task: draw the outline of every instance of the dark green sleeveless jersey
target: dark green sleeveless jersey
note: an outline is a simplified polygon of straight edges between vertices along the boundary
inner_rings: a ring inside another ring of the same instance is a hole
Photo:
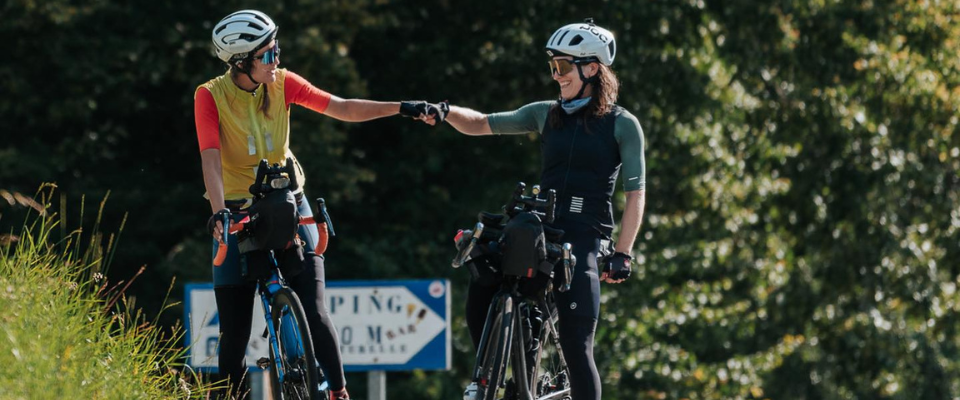
[[[498,113],[487,115],[493,134],[521,134],[531,132],[539,132],[542,153],[541,184],[542,190],[554,189],[558,192],[557,221],[569,220],[586,223],[609,237],[613,231],[612,197],[618,175],[623,171],[623,186],[625,191],[643,190],[645,186],[644,141],[642,130],[636,118],[621,107],[615,106],[613,110],[601,118],[584,118],[580,112],[569,115],[562,113],[561,124],[553,128],[547,121],[547,116],[555,101],[545,101],[526,105],[515,111]]]

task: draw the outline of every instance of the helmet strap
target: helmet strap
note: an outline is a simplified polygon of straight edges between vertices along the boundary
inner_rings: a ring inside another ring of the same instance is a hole
[[[255,95],[256,88],[262,83],[255,80],[251,74],[252,70],[252,64],[255,59],[249,56],[241,60],[236,61],[233,65],[239,71],[247,76],[251,82],[255,85],[253,93]],[[240,63],[244,63],[245,68],[240,68]]]
[[[247,70],[246,74],[251,81],[256,85],[259,86],[260,84],[260,82],[256,81],[252,76],[252,74],[248,71]]]
[[[587,84],[591,84],[597,82],[599,77],[595,74],[593,77],[587,78],[584,74],[582,70],[582,65],[578,63],[575,63],[581,82],[581,87],[576,95],[572,98],[567,100],[559,99],[558,102],[562,103],[574,100],[581,99],[586,88]]]

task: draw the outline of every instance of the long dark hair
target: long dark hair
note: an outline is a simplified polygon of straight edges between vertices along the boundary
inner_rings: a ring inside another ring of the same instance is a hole
[[[230,62],[230,74],[235,83],[241,73],[250,77],[253,67],[254,59],[253,55],[256,50],[254,50],[246,57],[240,60]],[[268,85],[263,85],[263,93],[259,109],[267,119],[272,118],[268,113],[270,105],[270,97],[268,91]]]
[[[590,102],[586,105],[583,111],[583,117],[585,121],[588,117],[600,118],[612,111],[614,105],[618,96],[619,87],[620,83],[614,71],[608,66],[598,63],[599,68],[592,84],[592,93]],[[559,104],[554,104],[551,108],[549,114],[548,121],[552,127],[557,128],[562,127],[562,121],[561,117],[565,113],[562,109]]]

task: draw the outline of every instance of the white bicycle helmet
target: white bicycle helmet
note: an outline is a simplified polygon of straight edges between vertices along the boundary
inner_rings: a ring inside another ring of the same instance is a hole
[[[566,25],[557,30],[549,39],[545,47],[548,54],[552,57],[558,55],[566,55],[590,61],[594,60],[608,66],[613,63],[616,53],[616,47],[614,35],[608,30],[594,24],[592,18],[587,18],[584,22]]]
[[[228,63],[232,60],[244,58],[274,37],[278,27],[267,14],[254,10],[241,10],[233,13],[222,19],[213,29],[212,37],[218,58]]]

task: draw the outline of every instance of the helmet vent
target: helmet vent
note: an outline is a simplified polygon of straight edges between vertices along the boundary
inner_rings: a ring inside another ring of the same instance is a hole
[[[569,31],[562,32],[564,33],[558,37],[557,40],[554,45],[562,44],[563,38],[571,31],[567,30]]]
[[[616,54],[615,42],[611,41],[608,47],[609,54],[612,56]]]
[[[579,44],[583,41],[583,37],[580,35],[578,35],[571,39],[570,43],[569,41],[569,46],[574,46]]]

